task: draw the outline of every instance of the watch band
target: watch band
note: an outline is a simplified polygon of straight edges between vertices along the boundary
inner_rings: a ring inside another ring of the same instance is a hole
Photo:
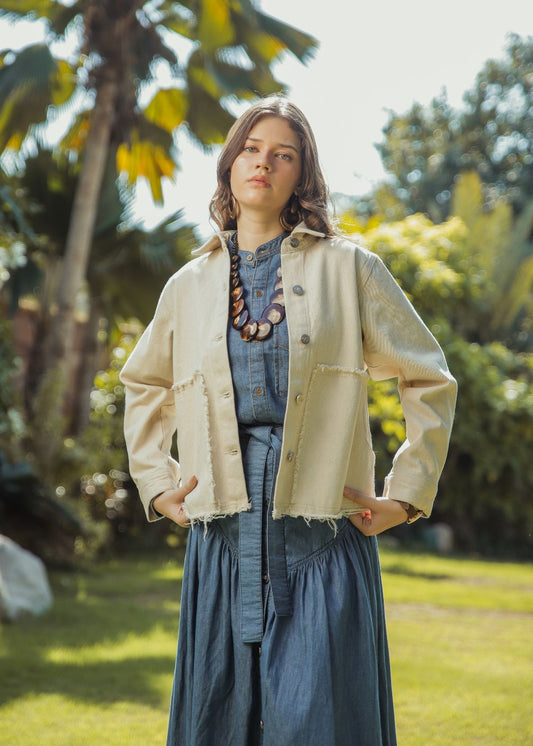
[[[402,506],[405,510],[407,514],[407,518],[406,523],[411,524],[423,515],[423,511],[417,508],[413,505],[407,502],[403,501],[398,501]]]

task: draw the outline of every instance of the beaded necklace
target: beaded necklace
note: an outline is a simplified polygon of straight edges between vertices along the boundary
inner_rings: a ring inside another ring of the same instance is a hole
[[[230,287],[230,312],[233,328],[239,331],[242,339],[248,342],[253,340],[262,341],[268,338],[272,332],[273,326],[279,324],[285,316],[285,305],[281,270],[281,266],[277,270],[277,275],[269,303],[262,312],[258,321],[251,317],[244,298],[244,291],[239,271],[240,259],[238,252],[238,237],[236,232],[232,238],[235,251],[231,254]]]

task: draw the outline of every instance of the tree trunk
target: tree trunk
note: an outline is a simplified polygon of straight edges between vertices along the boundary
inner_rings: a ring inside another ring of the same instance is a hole
[[[75,307],[77,295],[85,279],[91,248],[101,186],[107,157],[118,87],[116,79],[108,75],[98,87],[80,175],[74,200],[67,236],[57,302],[57,313],[53,318],[47,347],[46,370],[50,371],[59,367],[63,368],[68,382],[71,361],[70,357],[75,329]]]
[[[90,395],[94,385],[95,376],[101,364],[102,348],[98,335],[101,320],[104,316],[101,304],[94,298],[90,298],[90,313],[84,334],[84,342],[80,357],[80,370],[76,378],[77,382],[77,389],[73,398],[73,416],[71,424],[71,432],[75,434],[82,432],[89,425],[90,407]]]

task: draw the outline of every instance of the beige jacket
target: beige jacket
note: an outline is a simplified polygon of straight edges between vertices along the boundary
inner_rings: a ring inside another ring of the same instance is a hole
[[[446,455],[456,399],[456,384],[449,372],[442,351],[380,259],[343,237],[328,239],[300,224],[282,244],[281,257],[290,348],[288,394],[280,466],[276,481],[273,514],[328,519],[357,512],[357,507],[342,496],[345,484],[374,495],[374,461],[369,424],[366,389],[367,375],[378,380],[397,377],[408,436],[396,455],[384,491],[388,497],[408,502],[429,516]],[[132,473],[150,521],[156,517],[149,503],[157,495],[196,474],[199,483],[185,500],[185,512],[192,521],[204,521],[249,509],[227,350],[229,259],[225,233],[219,233],[194,252],[197,256],[172,276],[163,290],[154,317],[123,369],[121,378],[126,388],[125,432]],[[171,442],[176,431],[180,465],[170,457]]]

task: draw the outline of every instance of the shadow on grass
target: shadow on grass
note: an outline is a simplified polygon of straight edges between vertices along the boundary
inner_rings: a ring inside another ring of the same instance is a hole
[[[80,665],[75,662],[69,663],[55,663],[37,659],[31,667],[21,670],[18,663],[14,660],[2,661],[2,676],[4,683],[0,692],[0,706],[27,695],[54,694],[63,695],[70,700],[76,700],[99,705],[110,705],[118,702],[131,701],[148,705],[159,705],[161,701],[161,689],[154,686],[153,677],[163,675],[171,677],[174,669],[174,655],[156,657],[129,658],[122,661],[102,661]]]
[[[56,601],[51,612],[39,618],[27,618],[3,627],[0,690],[0,705],[29,694],[55,693],[100,704],[131,700],[150,704],[161,701],[161,692],[153,685],[153,676],[172,675],[179,616],[179,602],[181,591],[180,557],[171,561],[122,559],[116,563],[107,563],[89,571],[75,574],[55,573],[51,577]],[[168,648],[168,653],[150,654],[150,649]],[[108,648],[110,660],[102,660]],[[142,642],[151,634],[150,643]],[[91,661],[92,647],[97,648]]]
[[[400,575],[412,578],[418,578],[426,580],[449,580],[453,579],[451,575],[447,574],[432,573],[428,572],[415,571],[406,565],[399,563],[388,565],[382,568],[383,574]]]

